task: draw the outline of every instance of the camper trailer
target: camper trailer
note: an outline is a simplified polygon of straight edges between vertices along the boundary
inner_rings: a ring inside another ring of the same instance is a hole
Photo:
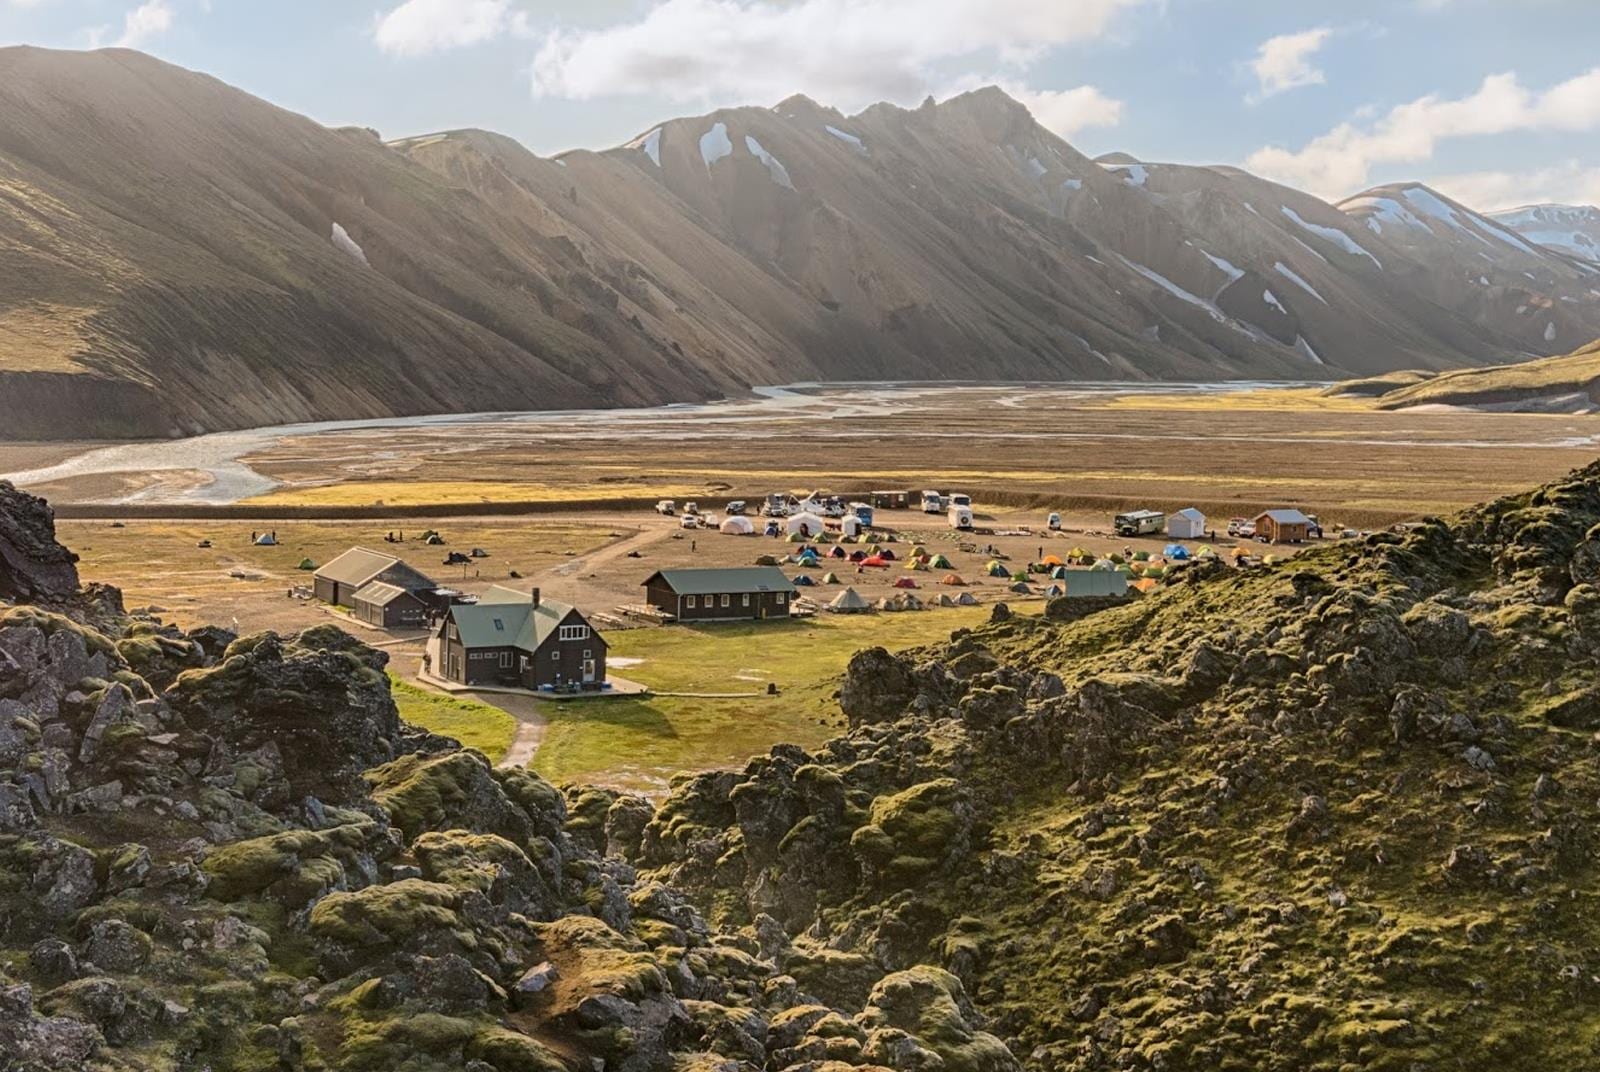
[[[1141,510],[1116,515],[1114,519],[1114,528],[1117,536],[1124,537],[1159,534],[1164,530],[1166,515],[1160,511]]]
[[[1059,531],[1062,526],[1061,514],[1052,511],[1047,518],[1047,528],[1051,531]]]
[[[922,511],[927,514],[937,514],[943,512],[944,508],[943,494],[935,490],[923,490],[922,495]]]
[[[874,509],[870,504],[862,502],[854,502],[849,504],[849,512],[855,516],[864,527],[872,528],[874,516]]]
[[[973,526],[973,513],[970,506],[953,505],[949,508],[948,515],[950,528],[964,531],[971,530]]]

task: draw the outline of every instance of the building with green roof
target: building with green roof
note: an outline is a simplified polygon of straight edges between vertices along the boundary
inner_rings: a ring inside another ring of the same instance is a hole
[[[437,630],[439,665],[435,672],[446,679],[467,686],[517,687],[532,690],[565,689],[602,689],[605,683],[607,643],[576,608],[561,602],[543,599],[538,588],[524,591],[494,585],[475,603],[454,605],[446,613]]]

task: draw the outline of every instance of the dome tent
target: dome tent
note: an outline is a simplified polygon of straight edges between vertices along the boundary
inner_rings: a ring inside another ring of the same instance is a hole
[[[823,535],[826,531],[826,522],[822,517],[811,513],[801,513],[787,518],[785,522],[786,531],[790,536],[815,537]]]
[[[754,534],[755,530],[754,523],[747,517],[740,515],[734,515],[726,518],[719,527],[719,531],[724,534],[744,536]]]

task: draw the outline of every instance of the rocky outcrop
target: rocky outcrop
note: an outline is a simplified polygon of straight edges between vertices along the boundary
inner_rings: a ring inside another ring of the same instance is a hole
[[[0,481],[0,600],[22,603],[60,603],[78,593],[77,556],[55,540],[53,512],[44,500],[20,491],[7,481]]]

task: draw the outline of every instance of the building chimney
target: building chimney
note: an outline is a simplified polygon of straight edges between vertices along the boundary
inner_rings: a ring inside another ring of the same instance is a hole
[[[534,587],[531,591],[532,604],[534,608],[539,608],[541,601],[541,593],[540,588]]]

